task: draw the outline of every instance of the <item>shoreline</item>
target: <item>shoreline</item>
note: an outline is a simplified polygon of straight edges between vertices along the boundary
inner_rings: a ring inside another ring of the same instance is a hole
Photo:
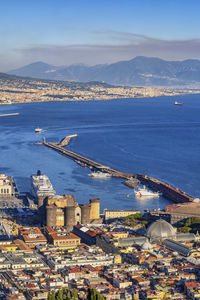
[[[171,95],[167,94],[168,95],[164,94],[156,96],[147,96],[141,97],[143,96],[135,97],[126,97],[104,98],[98,99],[100,98],[94,99],[96,98],[90,99],[79,99],[81,100],[73,99],[63,100],[57,99],[41,101],[39,100],[29,101],[23,102],[25,101],[20,101],[9,103],[4,103],[0,102],[0,106],[11,106],[17,104],[25,104],[36,103],[40,103],[59,102],[87,102],[100,101],[104,101],[121,100],[125,100],[144,99],[166,97],[171,97],[191,95],[200,95],[200,91],[193,93],[192,92],[188,93],[179,93]]]
[[[0,79],[0,105],[9,105],[21,103],[50,102],[56,102],[71,101],[75,102],[100,101],[108,101],[116,99],[132,99],[155,98],[165,96],[178,96],[200,94],[200,88],[193,86],[120,86],[109,85],[99,82],[79,83],[81,82],[46,81],[35,79],[31,79],[27,80],[23,79],[13,80],[8,80]]]

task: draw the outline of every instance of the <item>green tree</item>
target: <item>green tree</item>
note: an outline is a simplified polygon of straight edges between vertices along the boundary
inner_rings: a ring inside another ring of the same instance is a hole
[[[78,295],[76,290],[75,287],[72,291],[71,295],[71,299],[75,300],[78,299]]]
[[[66,288],[62,288],[63,294],[63,299],[66,300],[70,300],[71,299],[71,295],[69,290]]]
[[[51,300],[55,300],[55,291],[53,290],[51,294],[51,298],[52,296]]]
[[[90,289],[90,287],[87,293],[87,300],[104,300],[103,294],[102,296],[96,289]]]
[[[47,298],[49,300],[55,300],[55,291],[54,290],[50,292],[49,290]]]
[[[50,291],[48,293],[47,300],[51,300],[52,299]]]
[[[189,233],[191,230],[191,228],[186,226],[179,228],[180,232]]]
[[[61,289],[59,289],[57,295],[56,296],[56,300],[63,300],[63,290]]]
[[[185,223],[186,228],[187,227],[191,226],[192,222],[191,218],[188,218]]]
[[[148,222],[144,220],[145,221],[141,221],[141,224],[143,224],[145,228],[146,228],[146,227],[148,223]]]

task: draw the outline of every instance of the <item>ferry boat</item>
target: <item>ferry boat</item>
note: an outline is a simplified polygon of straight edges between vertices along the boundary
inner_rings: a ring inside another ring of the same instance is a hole
[[[52,197],[56,195],[56,191],[54,190],[52,185],[49,179],[46,175],[43,174],[42,175],[40,170],[38,170],[37,173],[37,175],[31,175],[31,194],[36,198],[40,197],[41,196],[48,196]]]
[[[88,174],[89,177],[100,178],[106,178],[111,177],[111,175],[107,173],[99,172],[95,172]]]
[[[184,104],[177,101],[176,102],[175,100],[174,105],[184,106],[182,105]]]
[[[153,197],[159,197],[160,195],[160,193],[158,192],[154,192],[146,189],[145,185],[143,188],[140,188],[136,190],[138,191],[134,191],[136,197],[146,197],[144,196]]]
[[[35,133],[39,133],[43,132],[43,129],[39,128],[35,128]]]

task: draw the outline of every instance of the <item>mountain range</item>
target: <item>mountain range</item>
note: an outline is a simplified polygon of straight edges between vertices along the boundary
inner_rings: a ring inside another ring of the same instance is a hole
[[[55,66],[47,64],[43,62],[36,62],[8,72],[6,73],[20,76],[44,79],[49,80],[74,81],[77,82],[102,81],[110,84],[117,85],[146,86],[172,86],[185,85],[193,83],[200,83],[200,60],[189,59],[182,61],[168,61],[158,58],[138,56],[128,61],[121,61],[111,64],[104,64],[92,66],[88,66],[82,64],[66,66]]]

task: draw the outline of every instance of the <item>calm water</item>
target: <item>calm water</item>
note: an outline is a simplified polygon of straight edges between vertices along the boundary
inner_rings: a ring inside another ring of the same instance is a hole
[[[173,185],[196,197],[200,197],[200,94],[191,96],[168,97],[122,100],[83,102],[67,102],[23,104],[8,106],[0,106],[0,113],[19,112],[20,116],[0,117],[0,141],[1,159],[0,172],[13,176],[21,193],[30,189],[29,177],[39,169],[49,177],[58,194],[74,194],[79,203],[85,203],[92,197],[99,197],[101,201],[101,211],[105,208],[128,209],[163,208],[171,202],[163,198],[140,200],[134,199],[132,190],[122,184],[122,180],[114,178],[106,179],[96,179],[88,177],[89,169],[83,168],[67,158],[45,147],[33,144],[45,137],[47,141],[58,141],[67,135],[77,133],[78,137],[72,140],[69,146],[71,150],[86,156],[118,170],[130,173],[144,173],[156,177]],[[35,134],[34,129],[39,126],[45,130],[42,134]],[[185,102],[183,107],[173,105],[175,100]]]

